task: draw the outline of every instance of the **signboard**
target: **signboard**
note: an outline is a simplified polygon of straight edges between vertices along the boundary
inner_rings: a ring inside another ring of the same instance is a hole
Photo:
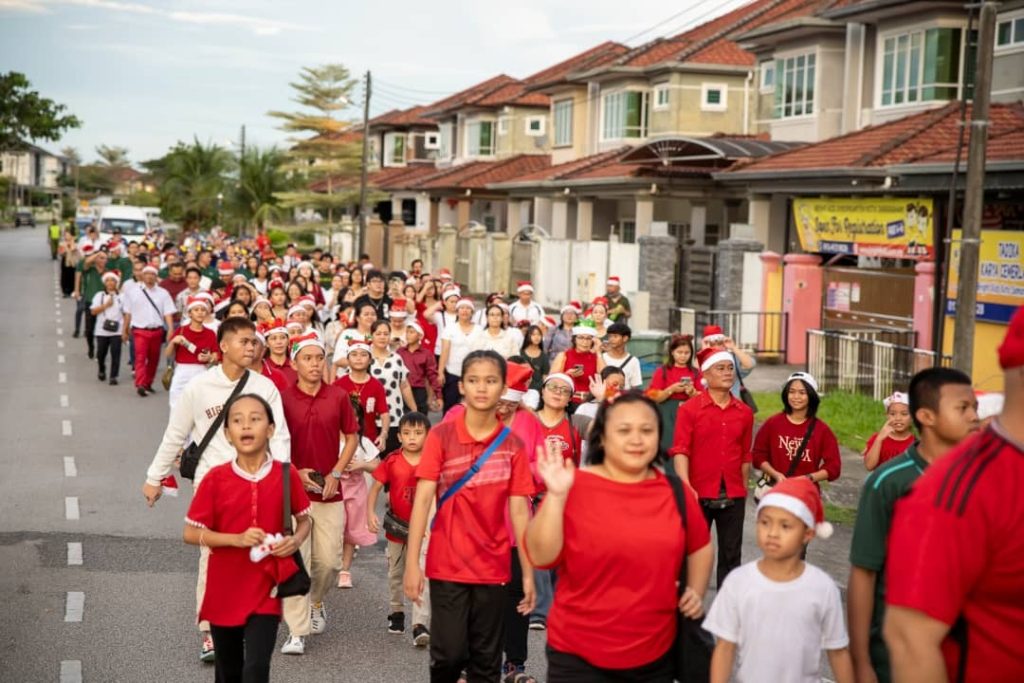
[[[982,230],[981,235],[979,273],[976,319],[999,323],[1008,323],[1015,310],[1024,303],[1024,231]],[[959,275],[961,229],[953,232],[946,306],[946,315],[955,315]]]
[[[931,198],[855,198],[826,197],[822,198],[793,198],[793,214],[795,226],[804,251],[827,254],[845,254],[881,258],[931,260],[934,255],[934,206]]]

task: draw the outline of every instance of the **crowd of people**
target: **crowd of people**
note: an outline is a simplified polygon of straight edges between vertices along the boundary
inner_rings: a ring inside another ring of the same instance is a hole
[[[864,450],[865,481],[853,534],[846,614],[835,581],[804,558],[811,539],[830,536],[820,486],[843,475],[839,443],[818,412],[822,398],[814,376],[795,371],[780,388],[783,410],[757,427],[743,381],[757,361],[712,324],[698,337],[674,334],[650,379],[629,349],[631,308],[617,278],[609,277],[605,295],[548,313],[525,280],[510,297],[497,291],[478,304],[444,269],[428,274],[417,260],[405,271],[379,269],[367,257],[345,264],[320,251],[275,253],[265,236],[242,242],[222,237],[102,241],[92,227],[80,239],[66,232],[55,246],[64,294],[78,300],[74,336],[83,336],[101,382],[116,386],[126,354],[139,400],[151,397],[159,374],[171,407],[168,423],[142,488],[150,507],[189,477],[194,487],[183,539],[199,548],[196,605],[202,660],[214,663],[217,681],[267,681],[281,620],[288,628],[280,653],[300,656],[329,625],[325,598],[331,589],[357,589],[354,553],[385,538],[388,582],[386,630],[431,653],[423,662],[431,681],[529,683],[539,672],[526,672],[529,630],[546,631],[546,681],[817,681],[823,649],[836,681],[1024,680],[1016,636],[1024,635],[1024,601],[1019,590],[1024,548],[1013,524],[1024,520],[1019,490],[1024,476],[1024,312],[1017,311],[998,354],[1005,373],[1005,405],[990,406],[983,426],[970,378],[953,369],[929,368],[885,401],[886,421]],[[743,565],[744,518],[753,509],[760,557]]]

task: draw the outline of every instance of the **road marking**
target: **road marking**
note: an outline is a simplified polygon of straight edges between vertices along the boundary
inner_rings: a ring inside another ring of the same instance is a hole
[[[61,662],[59,683],[82,683],[82,666],[80,660],[65,660]]]
[[[72,425],[71,420],[64,419],[66,420],[62,420],[62,436],[72,436]]]
[[[77,477],[77,468],[76,463],[74,457],[70,456],[64,456],[64,472],[66,477]]]
[[[67,564],[70,566],[77,566],[83,564],[83,547],[81,542],[67,542]]]
[[[58,327],[57,329],[56,327],[56,334],[59,336],[63,335],[63,331],[62,328]]]
[[[66,383],[67,381],[67,377],[66,373],[62,372],[60,372],[58,376],[58,382],[62,384]]]
[[[60,398],[60,404],[61,408],[68,408],[69,406],[69,399],[68,395],[61,395]]]
[[[57,346],[59,349],[63,349],[65,345],[63,340],[57,340]]]
[[[65,512],[67,520],[79,520],[80,516],[78,497],[65,497]]]
[[[65,355],[61,354],[58,354],[58,363],[63,365],[66,361]]]
[[[84,604],[85,596],[84,592],[78,591],[68,591],[66,601],[65,622],[82,622],[84,614]]]

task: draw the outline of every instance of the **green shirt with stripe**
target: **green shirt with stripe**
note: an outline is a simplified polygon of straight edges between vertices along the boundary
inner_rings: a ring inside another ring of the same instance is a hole
[[[887,649],[882,638],[882,627],[885,605],[885,591],[884,572],[887,550],[887,539],[896,502],[905,495],[929,464],[919,455],[916,442],[902,454],[894,458],[877,469],[867,478],[861,492],[851,548],[850,557],[851,564],[876,573],[874,603],[870,632],[870,653],[873,666],[880,683],[891,681],[891,671]]]
[[[102,274],[96,267],[94,263],[84,267],[84,259],[76,267],[81,274],[80,290],[82,298],[86,302],[86,306],[90,306],[95,294],[105,289],[102,280]]]

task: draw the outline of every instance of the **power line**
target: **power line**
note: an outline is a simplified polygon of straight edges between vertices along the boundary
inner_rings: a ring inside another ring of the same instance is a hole
[[[696,4],[692,5],[645,29],[622,40],[622,43],[627,44],[635,39],[652,31],[692,11],[698,7],[712,0],[699,0]]]
[[[664,37],[671,37],[679,34],[689,29],[697,27],[703,20],[726,8],[729,8],[721,14],[727,13],[745,5],[750,3],[750,0],[741,0],[737,3],[733,0],[730,2],[726,2],[721,5],[712,8],[702,14],[687,21],[666,32]],[[730,3],[735,6],[729,7]]]

